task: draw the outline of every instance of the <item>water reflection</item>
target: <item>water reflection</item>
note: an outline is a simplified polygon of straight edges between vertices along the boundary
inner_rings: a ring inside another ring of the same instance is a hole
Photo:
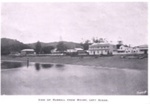
[[[42,68],[42,70],[45,69],[50,69],[51,68],[57,70],[65,70],[66,68],[64,64],[52,64],[44,63],[40,64],[42,63],[37,63],[31,64],[33,63],[29,64],[31,63],[27,60],[27,62],[9,62],[5,61],[7,62],[2,62],[1,64],[1,68],[4,69],[19,68],[23,67],[24,66],[28,66],[26,67],[30,69],[30,67],[31,69],[33,64],[34,66],[33,67],[35,68],[32,68],[38,71],[40,71]]]
[[[56,64],[56,67],[64,67],[64,65],[62,64]]]
[[[27,69],[29,66],[29,58],[27,58]]]
[[[40,64],[39,63],[35,63],[35,68],[38,72],[40,69]]]
[[[6,69],[17,68],[22,67],[22,63],[20,62],[3,62],[2,61],[1,66],[2,69]]]
[[[41,64],[42,68],[49,69],[54,65],[52,64]]]
[[[65,69],[63,64],[56,64],[56,68],[60,70],[64,70]]]

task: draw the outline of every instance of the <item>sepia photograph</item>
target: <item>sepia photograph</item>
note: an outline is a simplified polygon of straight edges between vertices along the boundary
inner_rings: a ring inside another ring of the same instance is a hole
[[[1,3],[1,96],[10,95],[88,95],[92,96],[95,95],[99,96],[104,95],[122,95],[129,96],[133,95],[140,96],[148,96],[148,2],[37,2],[24,2],[18,3],[12,2]]]

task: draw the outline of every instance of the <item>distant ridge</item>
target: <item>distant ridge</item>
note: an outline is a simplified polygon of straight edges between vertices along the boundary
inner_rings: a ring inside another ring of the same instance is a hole
[[[10,54],[12,52],[19,52],[23,49],[27,48],[31,48],[31,47],[17,40],[13,39],[5,38],[1,38],[1,54],[4,55]]]
[[[25,44],[15,39],[3,38],[1,38],[1,54],[4,55],[10,54],[10,53],[14,51],[15,52],[20,52],[22,49],[29,48],[35,49],[36,43],[35,41],[35,43]],[[79,48],[83,48],[79,43],[69,42],[63,41],[64,45],[68,48],[67,49]],[[56,45],[60,42],[50,42],[48,43],[40,42],[42,47],[51,46],[53,46],[55,48],[58,46]]]
[[[66,49],[79,48],[84,48],[78,43],[71,42],[63,41],[64,45],[68,48]],[[48,43],[40,42],[42,47],[51,46],[52,46],[56,48],[56,47],[59,42],[50,42]],[[31,48],[35,48],[36,43],[31,43],[26,45],[30,46]]]
[[[17,44],[22,44],[24,43],[17,41],[19,40],[6,38],[1,38],[1,46],[5,46]]]

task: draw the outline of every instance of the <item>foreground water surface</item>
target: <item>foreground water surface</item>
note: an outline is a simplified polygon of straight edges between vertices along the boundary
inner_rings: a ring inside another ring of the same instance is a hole
[[[45,63],[40,63],[14,62],[2,61],[1,64],[1,94],[4,95],[58,95],[147,95],[148,89],[148,75],[147,70],[126,69],[108,68],[92,66],[70,65],[59,64]]]

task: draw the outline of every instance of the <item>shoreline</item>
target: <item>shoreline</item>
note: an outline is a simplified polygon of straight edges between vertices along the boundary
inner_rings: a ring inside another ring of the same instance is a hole
[[[78,57],[67,57],[69,56],[63,57],[65,56],[61,57],[43,57],[45,56],[41,57],[18,57],[13,58],[15,57],[6,56],[2,56],[1,59],[1,61],[17,61],[26,62],[27,60],[27,58],[29,58],[30,62],[34,62],[47,63],[58,64],[75,65],[88,66],[99,67],[108,68],[112,68],[119,69],[117,68],[130,69],[139,69],[143,70],[148,69],[148,58],[142,59],[121,59],[121,58],[116,56],[106,57],[100,57],[96,58],[92,57],[86,57],[82,58]]]
[[[67,65],[71,65],[74,66],[72,65],[76,66],[77,65],[77,66],[90,67],[102,68],[111,69],[116,69],[116,70],[120,69],[120,68],[114,67],[105,67],[101,66],[87,65],[74,64],[72,64],[58,63],[44,62],[39,62],[31,61],[33,62],[28,62],[32,64],[34,63],[47,64],[56,64],[54,65],[59,64]],[[14,60],[16,61],[12,60],[2,60],[0,61],[9,62],[27,62],[25,61],[18,61]],[[125,68],[121,68],[122,69],[128,69],[132,70],[136,70],[138,69]]]

